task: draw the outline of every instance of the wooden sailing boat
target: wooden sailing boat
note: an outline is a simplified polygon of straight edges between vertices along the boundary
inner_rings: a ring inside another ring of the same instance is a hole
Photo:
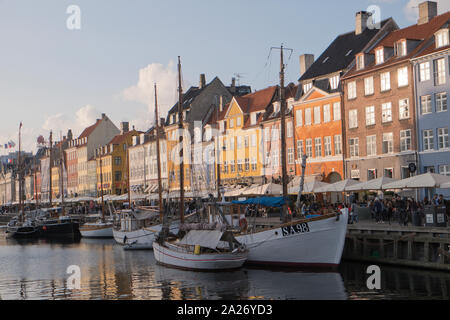
[[[225,228],[215,229],[206,229],[188,230],[182,228],[188,232],[184,236],[179,238],[170,234],[168,229],[164,228],[163,229],[157,240],[153,242],[154,255],[157,262],[167,266],[192,270],[218,270],[239,268],[243,265],[247,258],[248,252],[243,245],[238,242],[230,231],[226,231]],[[184,180],[183,141],[183,98],[181,80],[181,66],[180,57],[178,57],[178,64],[179,96],[178,109],[180,136],[179,142],[181,147],[180,156],[180,201],[179,206],[181,223],[183,226],[184,220]]]
[[[113,221],[106,221],[105,216],[105,212],[103,196],[104,191],[103,190],[103,182],[102,161],[102,157],[100,153],[100,158],[99,162],[100,166],[100,173],[101,195],[102,204],[101,209],[101,218],[96,221],[90,222],[89,221],[80,226],[80,232],[82,237],[89,238],[113,238]]]
[[[160,155],[160,128],[158,111],[157,90],[156,82],[154,86],[155,94],[155,127],[157,151],[158,184],[159,200],[159,212],[135,209],[123,210],[119,212],[120,218],[120,224],[113,228],[113,236],[117,243],[125,245],[124,249],[128,250],[143,249],[153,249],[152,245],[158,233],[160,233],[162,229],[163,214],[164,210],[162,195],[161,170]],[[171,231],[176,233],[180,224],[180,220],[176,219],[171,226]],[[131,202],[129,179],[127,179],[128,185],[128,201]],[[128,167],[128,177],[130,176],[129,171],[129,164]]]
[[[56,210],[57,214],[57,217],[45,217],[39,220],[40,228],[40,235],[43,237],[53,238],[62,237],[76,237],[76,238],[81,236],[79,229],[79,221],[78,221],[67,215],[66,216],[64,205],[64,155],[62,146],[64,141],[61,137],[59,152],[60,152],[60,156],[58,161],[59,163],[59,171],[60,185],[59,190],[61,198],[61,210]],[[52,139],[50,139],[50,162],[49,166],[50,174],[50,182],[51,180],[51,167]],[[52,192],[50,183],[50,207],[52,202],[51,197]]]
[[[22,122],[20,122],[19,131],[19,148],[18,157],[17,172],[19,184],[19,215],[11,219],[7,225],[6,234],[7,238],[26,238],[35,237],[39,235],[39,228],[32,219],[26,219],[23,206],[23,169],[21,155],[21,134]]]
[[[287,189],[286,158],[285,122],[286,104],[284,90],[284,78],[283,45],[281,49],[280,77],[281,131],[283,188],[282,209],[283,224],[275,223],[270,225],[265,221],[251,225],[244,223],[245,227],[236,237],[238,241],[245,244],[249,250],[248,263],[254,264],[303,267],[329,267],[333,268],[340,264],[345,240],[347,225],[347,217],[341,216],[340,212],[331,213],[312,218],[293,219],[286,213]],[[304,156],[302,165],[303,169],[302,176],[304,175],[306,158]],[[265,199],[254,199],[258,202],[263,203]],[[300,206],[300,197],[296,204]],[[301,196],[302,185],[298,196]],[[305,179],[301,179],[302,184]]]

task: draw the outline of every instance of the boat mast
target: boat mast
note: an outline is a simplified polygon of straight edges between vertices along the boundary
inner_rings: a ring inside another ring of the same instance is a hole
[[[18,162],[18,166],[19,194],[19,208],[21,215],[21,220],[23,223],[24,219],[24,215],[22,199],[22,177],[21,170],[22,172],[21,163],[21,134],[22,122],[20,122],[19,131],[19,147]]]
[[[160,142],[159,137],[160,133],[159,124],[158,107],[157,100],[157,86],[155,82],[154,86],[155,94],[155,120],[156,140],[157,158],[158,180],[158,185],[159,205],[160,219],[161,223],[163,220],[163,207],[162,190],[161,173],[160,152]]]
[[[39,204],[38,197],[37,180],[37,159],[36,161],[37,154],[34,159],[34,187],[35,195],[36,205],[36,209],[37,209]]]
[[[52,167],[52,146],[53,142],[52,141],[52,131],[50,131],[49,144],[49,200],[50,208],[52,205]]]
[[[60,188],[61,199],[62,215],[65,215],[64,202],[64,187],[63,182],[64,184],[63,171],[63,165],[64,167],[63,160],[64,159],[63,152],[63,147],[62,149],[63,140],[60,135],[61,140],[60,143],[60,160],[59,158],[60,164]]]
[[[180,200],[179,207],[180,219],[181,223],[184,223],[184,161],[183,148],[184,150],[183,141],[183,97],[181,79],[181,67],[180,56],[178,56],[178,79],[179,85],[178,89],[179,93],[178,112],[179,122],[178,126],[179,130],[179,139],[180,151],[179,155],[180,157]]]
[[[217,176],[217,201],[220,201],[221,197],[221,193],[220,189],[221,181],[220,162],[220,148],[219,133],[217,130],[217,134],[214,137],[214,143],[216,144],[217,156],[217,162],[216,166]],[[218,123],[219,114],[220,108],[223,102],[223,98],[221,95],[219,103],[219,106],[217,106],[216,119],[216,123]]]
[[[127,170],[127,193],[128,197],[129,209],[131,209],[131,198],[130,181],[130,174],[129,157],[129,149],[128,144],[126,139],[125,138],[126,152]]]
[[[102,165],[102,148],[100,151],[100,162],[99,160],[100,168],[100,174],[101,192],[102,210],[102,221],[104,222],[105,219],[104,214],[104,204],[103,193],[104,195],[103,186],[103,182]]]

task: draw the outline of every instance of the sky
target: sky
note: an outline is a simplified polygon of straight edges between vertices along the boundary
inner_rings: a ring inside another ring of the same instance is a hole
[[[279,51],[269,50],[282,44],[293,52],[285,51],[286,83],[296,82],[299,77],[299,54],[312,53],[317,58],[338,35],[355,29],[355,13],[374,5],[380,8],[381,19],[392,17],[401,29],[417,22],[419,0],[354,0],[336,1],[328,0],[314,1],[292,0],[193,0],[187,1],[163,0],[94,0],[0,0],[0,146],[12,140],[16,143],[15,149],[0,148],[0,155],[17,150],[19,122],[23,122],[22,133],[23,149],[34,152],[39,134],[47,138],[51,129],[56,140],[66,134],[69,127],[77,137],[84,128],[92,124],[105,112],[118,127],[121,121],[127,121],[138,130],[146,130],[153,124],[154,102],[153,84],[157,82],[160,116],[165,117],[168,110],[177,100],[177,57],[181,56],[183,89],[187,90],[190,85],[198,85],[200,73],[205,73],[207,83],[217,76],[228,86],[232,77],[237,77],[240,84],[250,85],[253,91],[277,84],[279,80]],[[438,0],[438,14],[450,10],[450,1]],[[73,4],[79,8],[79,21],[74,15],[74,11],[68,10]],[[79,28],[72,29],[67,26],[79,22]]]

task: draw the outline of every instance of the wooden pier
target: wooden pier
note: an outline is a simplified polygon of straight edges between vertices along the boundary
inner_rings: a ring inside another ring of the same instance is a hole
[[[384,264],[450,271],[450,228],[444,227],[427,227],[401,226],[396,222],[379,224],[369,221],[362,221],[355,224],[348,225],[345,245],[342,259]]]

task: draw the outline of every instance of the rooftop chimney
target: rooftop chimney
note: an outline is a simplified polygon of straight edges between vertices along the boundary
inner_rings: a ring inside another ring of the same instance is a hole
[[[429,22],[430,20],[436,16],[437,16],[437,2],[431,1],[425,1],[419,4],[419,14],[418,25],[424,24]]]
[[[106,118],[106,114],[104,113],[102,113],[102,119],[105,119]]]
[[[299,60],[300,58],[300,77],[310,68],[314,61],[314,55],[312,54],[302,54],[304,55],[300,55]]]
[[[129,122],[121,122],[120,124],[121,134],[127,133],[129,130]]]
[[[70,129],[69,128],[67,135],[68,140],[72,140],[73,138],[72,130]]]
[[[205,74],[200,74],[199,89],[201,89],[205,87],[206,85],[206,83]]]
[[[233,77],[231,81],[231,84],[230,91],[233,95],[236,91],[236,79]]]
[[[355,34],[358,35],[364,32],[364,31],[367,27],[368,23],[368,19],[372,16],[370,12],[362,11],[356,13],[355,30]]]
[[[219,112],[222,112],[223,110],[223,97],[221,94],[220,98],[219,107]]]

